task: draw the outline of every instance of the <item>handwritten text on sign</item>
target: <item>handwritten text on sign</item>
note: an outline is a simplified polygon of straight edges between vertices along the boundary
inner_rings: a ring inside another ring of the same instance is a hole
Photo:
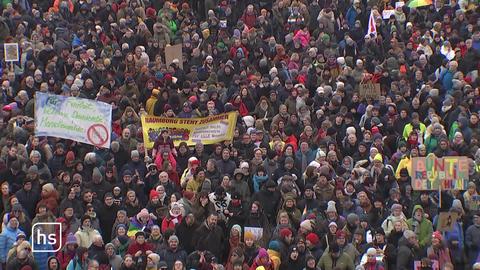
[[[442,158],[438,158],[433,155],[430,155],[426,157],[417,157],[412,159],[412,186],[414,190],[440,190],[438,189],[447,190],[454,189],[465,190],[467,187],[469,176],[469,160],[467,157],[451,156],[447,156]]]
[[[68,139],[83,143],[94,145],[98,147],[106,148],[110,148],[111,122],[112,106],[109,104],[93,100],[55,95],[39,92],[35,94],[35,113],[36,129],[35,131],[37,136],[49,136]]]
[[[171,138],[176,146],[183,142],[187,143],[187,145],[194,145],[198,142],[201,142],[206,145],[221,142],[225,140],[231,140],[233,137],[237,116],[235,111],[229,113],[216,115],[203,118],[172,118],[149,116],[142,116],[141,120],[142,122],[143,134],[145,146],[150,150],[153,146],[155,141],[163,130],[168,130],[170,138]]]

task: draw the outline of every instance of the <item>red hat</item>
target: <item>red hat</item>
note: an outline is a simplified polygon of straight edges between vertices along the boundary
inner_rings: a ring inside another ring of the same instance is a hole
[[[191,191],[185,191],[184,190],[183,195],[186,199],[190,200],[194,197],[195,193]]]
[[[292,231],[288,228],[284,228],[280,230],[280,236],[283,238],[287,237],[292,235]]]
[[[158,192],[154,189],[151,190],[149,195],[150,199],[152,199],[156,197],[157,198],[159,198],[159,192]]]
[[[371,128],[371,132],[372,134],[376,134],[380,132],[378,127],[376,126],[375,126]]]
[[[342,230],[338,230],[336,233],[336,237],[339,238],[346,238],[346,233]]]
[[[443,237],[441,233],[442,232],[437,231],[433,232],[432,237],[432,238],[436,238],[440,241],[444,240],[443,239]]]
[[[191,96],[188,100],[192,103],[198,102],[197,101],[197,97],[195,96]]]
[[[200,161],[197,159],[198,160],[193,160],[191,161],[191,165],[200,165]]]
[[[318,236],[316,236],[318,235],[314,233],[310,233],[306,236],[306,240],[310,241],[313,245],[317,245],[319,242],[320,241]]]
[[[150,7],[146,9],[146,16],[149,18],[154,18],[156,16],[156,12],[154,8]]]
[[[163,110],[164,108],[164,112],[168,112],[167,111],[172,109],[172,106],[169,104],[165,104]]]

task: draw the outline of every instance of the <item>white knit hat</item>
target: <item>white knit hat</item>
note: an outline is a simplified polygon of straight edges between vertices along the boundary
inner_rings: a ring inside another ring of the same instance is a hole
[[[335,207],[336,203],[333,201],[329,201],[327,205],[328,205],[327,208],[326,212],[334,212],[336,213],[337,212],[336,205]]]

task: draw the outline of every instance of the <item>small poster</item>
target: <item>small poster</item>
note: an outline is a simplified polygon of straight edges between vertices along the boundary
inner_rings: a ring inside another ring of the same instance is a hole
[[[380,84],[376,83],[366,83],[364,84],[360,84],[359,87],[359,94],[360,98],[371,98],[375,100],[379,100],[378,99],[381,94],[381,91]]]
[[[180,68],[183,68],[183,59],[182,48],[182,44],[175,44],[177,45],[166,46],[165,49],[165,59],[166,65],[170,65],[173,61],[173,60],[177,59],[178,60],[178,64]]]
[[[480,195],[475,195],[471,197],[471,199],[468,204],[468,209],[472,211],[475,211],[480,210]]]
[[[457,221],[458,217],[458,213],[454,212],[440,212],[439,215],[437,226],[437,230],[441,232],[443,232],[452,231],[453,229],[454,223]]]
[[[395,8],[400,8],[404,6],[405,4],[405,2],[401,1],[395,3]]]
[[[439,264],[438,260],[431,260],[431,269],[435,270],[439,270]],[[422,268],[422,263],[421,261],[414,261],[414,270],[419,270],[424,269],[426,268]],[[423,267],[430,267],[424,265]]]
[[[395,10],[383,10],[382,13],[382,17],[385,21],[386,20],[390,19],[390,16],[395,14]]]
[[[18,43],[5,43],[4,46],[4,53],[5,61],[8,62],[12,62],[19,61],[19,50]]]
[[[250,232],[255,236],[255,240],[258,241],[263,238],[263,228],[259,227],[245,227],[244,230],[246,234],[246,232]]]

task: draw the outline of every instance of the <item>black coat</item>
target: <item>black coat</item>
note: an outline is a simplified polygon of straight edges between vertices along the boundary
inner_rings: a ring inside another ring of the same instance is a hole
[[[115,204],[112,204],[112,206],[108,206],[104,204],[96,211],[99,219],[102,236],[105,243],[111,242],[110,241],[113,228],[119,207]]]
[[[209,251],[213,253],[217,259],[222,259],[224,254],[225,239],[223,230],[219,226],[215,225],[213,228],[209,228],[205,222],[195,232],[194,246],[196,250],[205,251],[205,250]]]
[[[185,217],[181,223],[177,226],[175,230],[177,235],[179,239],[179,241],[182,247],[188,254],[192,253],[195,249],[193,241],[195,235],[195,231],[199,228],[199,224],[195,222],[191,225],[187,225]]]
[[[35,217],[36,210],[36,206],[38,202],[40,199],[40,192],[37,191],[32,188],[32,190],[27,192],[23,188],[18,191],[15,194],[19,202],[26,211],[28,216],[31,218]]]

